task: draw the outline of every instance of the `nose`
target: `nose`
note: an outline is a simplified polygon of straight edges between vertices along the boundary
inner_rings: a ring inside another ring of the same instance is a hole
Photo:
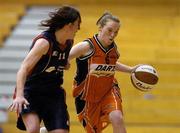
[[[115,33],[111,33],[110,35],[113,39],[115,37]]]
[[[79,25],[76,29],[76,33],[79,29],[80,31],[80,29]]]
[[[114,38],[118,35],[116,34],[118,33],[114,32],[110,35]]]
[[[77,33],[77,31],[80,29],[78,29],[74,32]]]
[[[78,30],[80,30],[80,23],[78,23]]]

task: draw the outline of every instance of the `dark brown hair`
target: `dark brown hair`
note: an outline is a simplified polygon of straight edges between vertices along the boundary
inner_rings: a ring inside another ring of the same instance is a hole
[[[76,21],[78,18],[79,20],[79,26],[81,22],[81,19],[80,12],[76,9],[74,7],[68,6],[64,6],[60,7],[61,8],[55,10],[54,12],[50,12],[49,15],[50,18],[46,20],[43,20],[40,25],[40,26],[47,27],[48,29],[48,30],[56,32],[55,31],[62,28],[66,25],[70,23],[72,23]]]

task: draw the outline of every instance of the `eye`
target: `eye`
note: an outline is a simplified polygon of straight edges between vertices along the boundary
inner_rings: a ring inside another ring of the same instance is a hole
[[[116,36],[118,33],[118,31],[116,31],[115,34]]]

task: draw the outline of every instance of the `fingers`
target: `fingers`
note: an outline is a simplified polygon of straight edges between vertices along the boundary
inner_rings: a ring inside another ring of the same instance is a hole
[[[24,105],[29,105],[29,102],[26,100],[25,99]]]
[[[25,104],[23,104],[23,108],[26,109],[27,109],[27,105]]]
[[[14,111],[18,113],[22,111],[22,108],[26,109],[28,107],[26,106],[30,104],[29,103],[26,99],[20,100],[16,100],[16,98],[10,106],[9,106],[8,110],[10,111]]]
[[[8,110],[12,112],[13,111],[15,111],[16,113],[17,103],[13,103],[9,106]]]
[[[8,108],[9,111],[12,111],[12,108],[13,104],[11,104]]]
[[[15,111],[16,105],[16,103],[12,103],[9,107],[8,110],[13,111]]]
[[[29,103],[26,99],[23,105],[23,108],[26,109],[27,109],[27,105],[29,105]]]
[[[22,108],[22,105],[18,103],[15,102],[13,103],[9,106],[8,110],[12,112],[13,111],[18,112],[16,113],[21,112]]]
[[[137,65],[133,67],[132,66],[131,73],[132,73],[140,66],[143,64],[139,64]]]

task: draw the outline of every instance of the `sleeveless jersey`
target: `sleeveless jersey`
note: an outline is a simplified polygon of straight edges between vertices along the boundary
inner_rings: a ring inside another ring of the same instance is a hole
[[[113,42],[108,49],[105,49],[98,39],[96,34],[93,37],[86,40],[93,47],[93,51],[88,55],[84,57],[78,58],[76,60],[77,66],[77,70],[76,74],[75,81],[77,84],[77,86],[81,86],[82,90],[81,91],[80,90],[78,95],[81,95],[81,98],[86,100],[87,101],[96,102],[100,101],[105,94],[109,92],[112,87],[115,73],[115,66],[117,61],[119,57],[119,54],[117,50],[116,44]]]
[[[50,46],[47,54],[42,56],[41,58],[34,68],[31,73],[27,78],[26,82],[25,83],[25,92],[28,91],[38,92],[43,93],[55,93],[60,87],[63,83],[63,71],[65,66],[66,66],[69,53],[73,43],[73,40],[67,40],[65,45],[67,46],[65,48],[61,48],[60,49],[59,44],[56,40],[54,33],[52,33],[49,31],[45,31],[43,32],[35,38],[32,44],[31,48],[33,47],[35,43],[39,38],[43,38],[47,40],[49,42]]]

